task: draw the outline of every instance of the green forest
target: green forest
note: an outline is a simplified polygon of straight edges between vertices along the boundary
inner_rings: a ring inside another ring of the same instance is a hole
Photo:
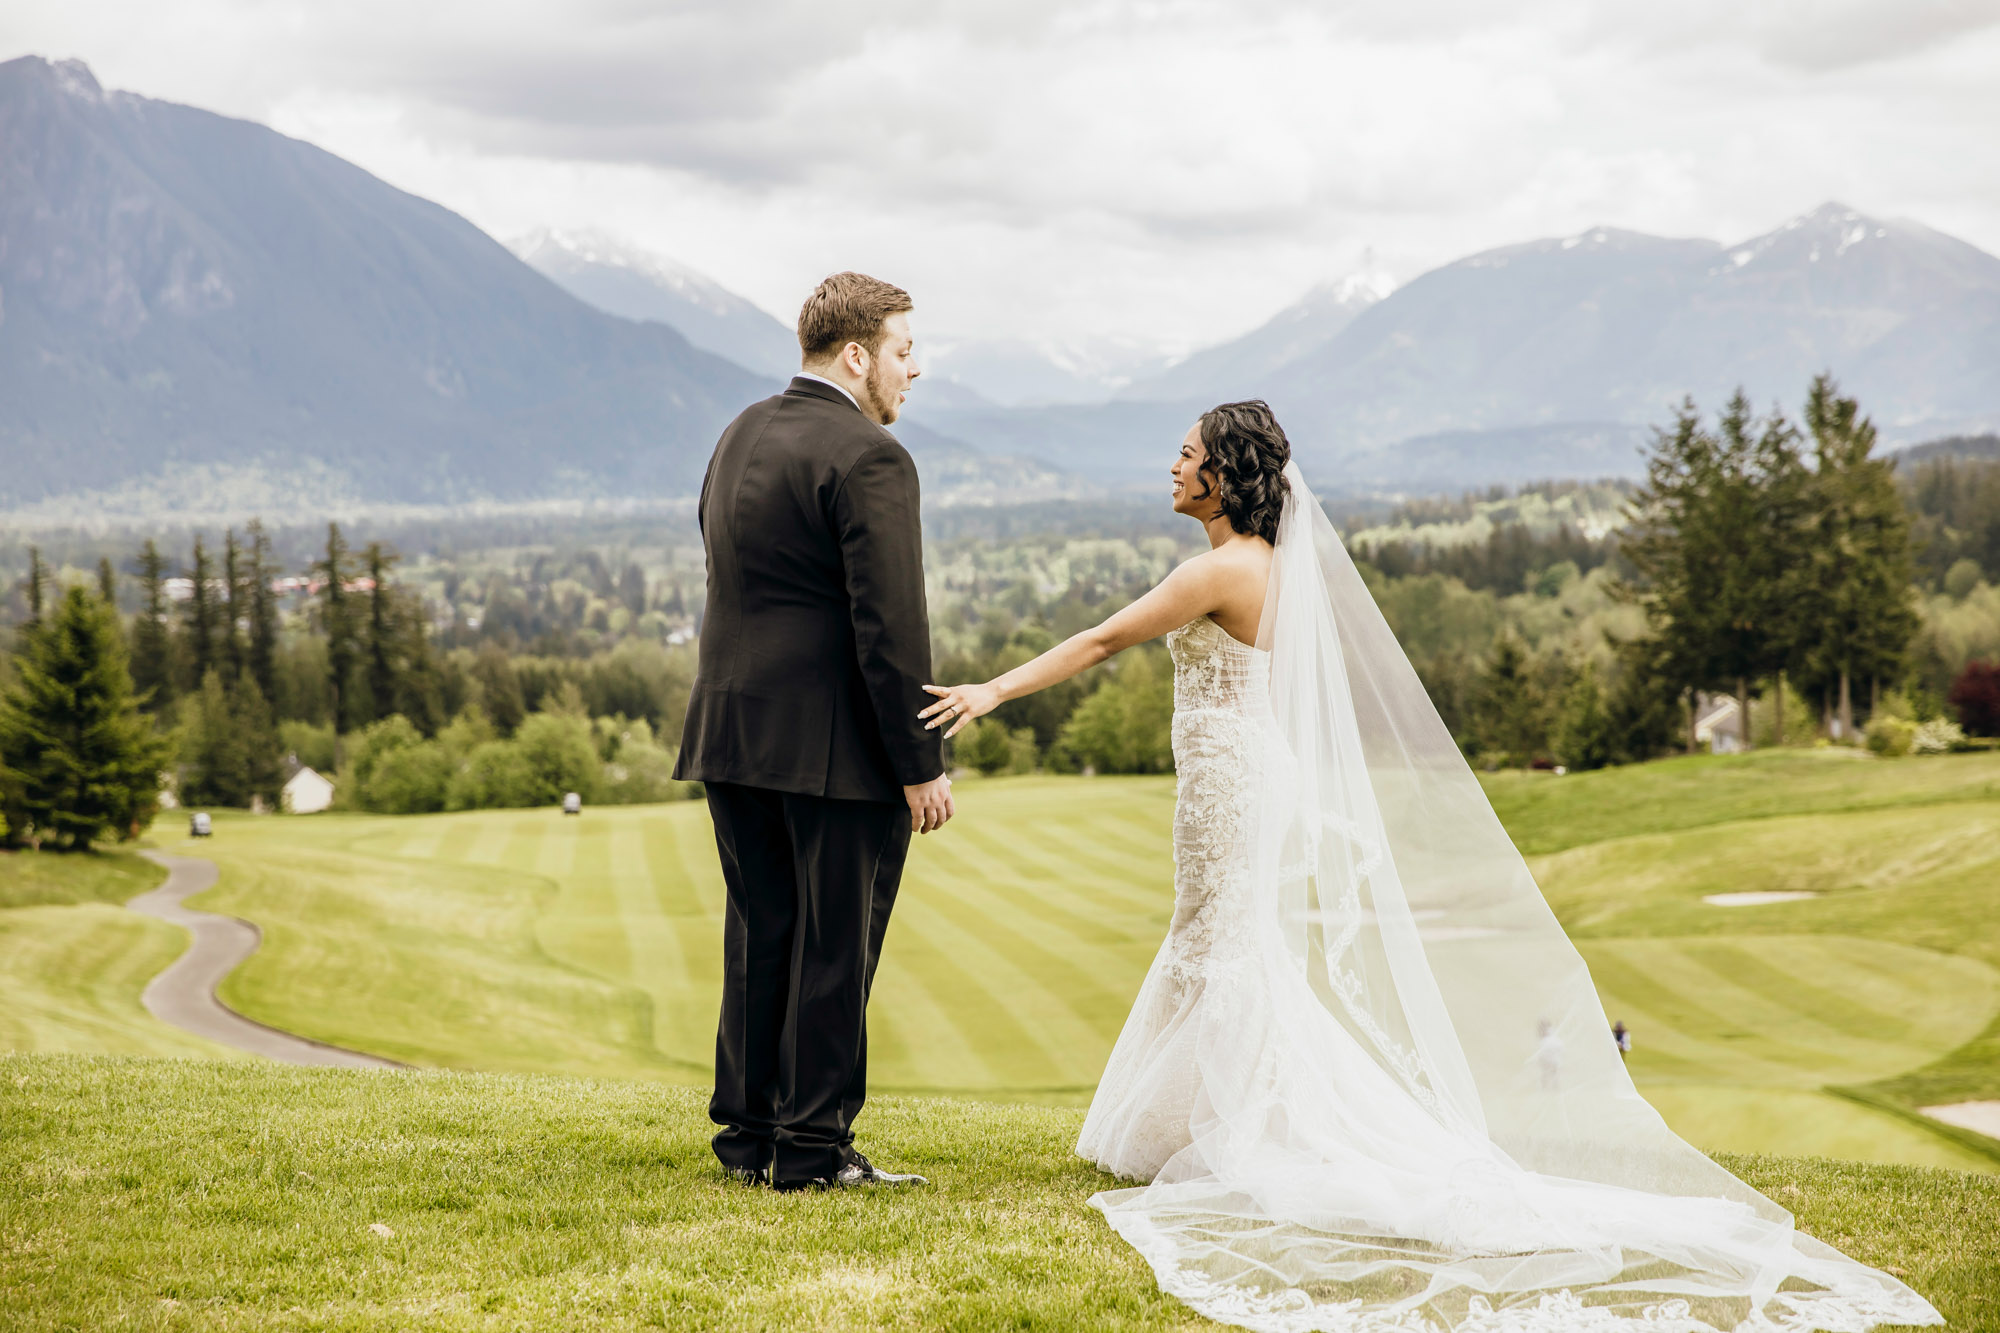
[[[339,806],[389,813],[542,805],[575,791],[587,802],[650,802],[699,794],[670,776],[702,612],[702,552],[689,507],[612,520],[488,519],[378,525],[361,540],[336,525],[124,536],[65,533],[0,547],[0,569],[13,569],[0,611],[0,794],[9,838],[76,842],[142,825],[154,802],[275,809],[286,777],[302,764],[334,777]],[[1861,406],[1823,377],[1810,386],[1797,421],[1736,399],[1709,417],[1690,401],[1656,432],[1643,483],[1546,484],[1442,498],[1343,497],[1328,504],[1372,591],[1464,751],[1477,765],[1591,768],[1694,748],[1697,711],[1719,697],[1737,701],[1753,745],[1851,743],[1898,755],[1978,745],[2000,729],[2000,461],[1977,440],[1884,455]],[[1113,499],[927,513],[926,559],[937,674],[946,683],[989,678],[1119,609],[1195,551],[1201,533],[1160,506]],[[1037,696],[1010,702],[955,740],[954,764],[982,772],[1170,772],[1171,666],[1156,643]]]

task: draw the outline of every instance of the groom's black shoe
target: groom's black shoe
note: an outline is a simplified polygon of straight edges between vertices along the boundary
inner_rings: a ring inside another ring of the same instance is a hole
[[[928,1184],[927,1179],[919,1175],[884,1172],[874,1167],[864,1155],[854,1151],[850,1161],[831,1177],[813,1177],[789,1180],[775,1180],[772,1187],[779,1192],[790,1192],[856,1188],[870,1186],[904,1186]]]
[[[769,1169],[757,1167],[729,1166],[724,1168],[727,1175],[734,1181],[747,1187],[759,1187],[771,1185],[771,1175]]]
[[[891,1186],[919,1185],[928,1184],[927,1178],[916,1174],[902,1174],[880,1171],[861,1152],[855,1151],[848,1166],[842,1172],[859,1171],[862,1183]]]

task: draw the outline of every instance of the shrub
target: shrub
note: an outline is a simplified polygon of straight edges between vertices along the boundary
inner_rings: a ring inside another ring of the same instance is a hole
[[[676,780],[672,775],[676,753],[654,743],[651,727],[642,719],[626,722],[621,718],[598,718],[595,725],[601,745],[608,756],[603,768],[600,799],[609,804],[638,804],[697,798],[702,794],[701,784]]]
[[[384,755],[375,765],[358,798],[361,808],[372,812],[396,814],[432,813],[444,809],[447,788],[456,767],[454,760],[443,745],[436,741],[424,741],[415,745],[400,747]]]
[[[1027,727],[1010,730],[993,718],[974,720],[953,742],[953,759],[987,776],[1005,773],[1028,773],[1034,770],[1036,758],[1035,732]]]
[[[1962,746],[1965,740],[1964,731],[1956,724],[1940,718],[1918,724],[1911,741],[1911,752],[1919,755],[1947,753]]]
[[[1968,662],[1952,684],[1946,700],[1958,713],[1960,723],[1968,734],[1980,736],[2000,736],[2000,663],[1980,661]]]
[[[296,758],[301,765],[312,768],[324,774],[331,774],[335,767],[335,748],[333,728],[330,724],[317,725],[307,721],[289,720],[278,723],[278,732],[282,749]]]
[[[1865,740],[1868,750],[1888,758],[1910,754],[1918,729],[1918,725],[1906,719],[1887,716],[1877,716],[1869,721],[1865,729]]]
[[[1944,592],[1955,601],[1964,601],[1983,580],[1982,567],[1975,561],[1968,558],[1961,558],[1953,563],[1945,573],[1942,583]]]
[[[349,742],[346,764],[336,788],[342,803],[368,810],[366,794],[377,765],[395,751],[420,744],[424,739],[414,725],[399,713],[369,725]]]
[[[471,751],[460,770],[450,778],[446,791],[446,810],[524,807],[544,803],[537,798],[538,784],[525,756],[513,742],[495,740],[480,744]]]
[[[545,712],[532,715],[521,724],[511,744],[517,747],[531,777],[533,798],[522,804],[555,804],[565,793],[574,791],[590,802],[599,795],[602,760],[594,743],[591,724],[580,712]]]

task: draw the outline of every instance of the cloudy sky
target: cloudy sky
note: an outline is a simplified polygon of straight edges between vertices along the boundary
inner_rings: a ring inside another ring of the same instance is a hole
[[[1287,3],[1283,0],[818,4],[617,0],[14,0],[0,8],[0,59],[30,53],[86,60],[104,84],[255,119],[348,157],[399,186],[446,203],[502,239],[542,226],[604,231],[701,269],[789,321],[804,290],[832,268],[859,267],[909,286],[931,331],[1186,347],[1252,327],[1312,285],[1374,267],[1400,280],[1481,248],[1603,225],[1737,241],[1833,198],[1870,213],[1911,217],[2000,253],[2000,0],[1679,0],[1672,5],[1471,0]]]

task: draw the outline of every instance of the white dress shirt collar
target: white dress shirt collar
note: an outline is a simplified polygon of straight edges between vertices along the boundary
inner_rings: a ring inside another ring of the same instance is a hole
[[[859,402],[850,391],[843,386],[828,378],[805,370],[795,371],[795,377],[811,380],[834,388],[843,394],[859,409]]]

